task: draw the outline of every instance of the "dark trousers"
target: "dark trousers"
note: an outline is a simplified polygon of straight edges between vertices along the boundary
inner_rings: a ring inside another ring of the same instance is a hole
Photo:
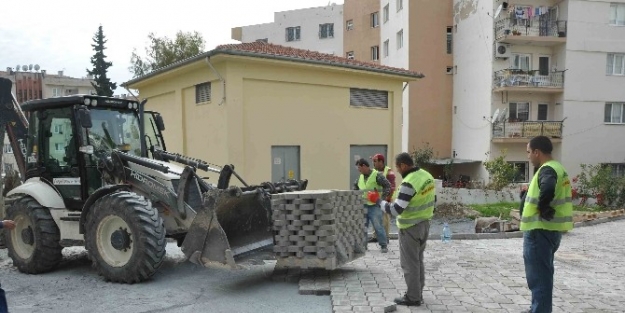
[[[534,229],[524,233],[523,253],[527,283],[532,295],[531,312],[536,313],[552,313],[553,288],[554,266],[554,255],[558,249],[561,241],[562,233],[557,231],[552,231],[540,229]]]
[[[403,271],[407,287],[406,297],[412,301],[423,301],[423,292],[425,280],[424,257],[424,252],[426,247],[426,243],[429,233],[430,221],[423,221],[414,226],[404,229],[399,230],[400,263]]]
[[[0,313],[8,313],[8,309],[7,304],[5,292],[1,287],[1,284],[0,286]]]

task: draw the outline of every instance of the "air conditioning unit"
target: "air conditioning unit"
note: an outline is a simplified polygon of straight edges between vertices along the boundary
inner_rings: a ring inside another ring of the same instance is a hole
[[[495,58],[508,59],[511,55],[511,46],[510,44],[502,43],[496,43],[495,52]]]

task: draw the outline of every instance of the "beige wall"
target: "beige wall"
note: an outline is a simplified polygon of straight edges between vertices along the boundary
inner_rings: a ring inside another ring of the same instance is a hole
[[[424,79],[410,83],[409,101],[410,105],[409,114],[408,147],[410,151],[423,146],[423,142],[428,142],[440,159],[451,157],[452,109],[453,75],[446,74],[446,66],[453,66],[452,54],[447,54],[446,45],[446,28],[452,25],[452,1],[410,0],[409,13],[409,69],[421,72],[425,75]]]
[[[395,77],[334,68],[238,57],[216,56],[212,62],[226,81],[226,103],[220,106],[221,97],[221,85],[205,63],[198,62],[165,79],[146,81],[131,87],[139,89],[141,98],[148,97],[148,109],[162,112],[166,123],[165,139],[169,151],[181,153],[220,165],[233,163],[236,169],[248,183],[256,184],[271,180],[271,145],[300,145],[300,178],[309,180],[309,189],[349,188],[346,183],[353,164],[349,163],[350,144],[387,144],[389,157],[401,152],[401,96],[402,82]],[[349,106],[349,87],[389,90],[389,109],[357,108]],[[208,80],[212,81],[212,102],[196,106],[194,85]],[[376,125],[376,131],[363,132],[364,125]],[[210,181],[214,182],[218,175],[210,174]],[[232,183],[239,183],[234,178]]]
[[[371,46],[380,46],[380,59],[382,54],[382,49],[380,37],[380,26],[374,28],[371,27],[371,18],[370,14],[374,12],[379,12],[378,20],[380,25],[382,24],[382,14],[379,0],[344,0],[344,21],[342,26],[344,31],[344,54],[350,51],[354,51],[355,59],[365,61],[373,62],[371,59]],[[353,20],[354,24],[353,30],[347,30],[346,23],[349,20]],[[375,61],[377,64],[379,61]]]

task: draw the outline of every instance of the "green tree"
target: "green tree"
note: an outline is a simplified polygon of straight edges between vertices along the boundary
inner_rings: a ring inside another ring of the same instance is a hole
[[[416,165],[423,168],[424,167],[430,164],[433,157],[434,157],[434,153],[433,149],[430,145],[429,142],[425,142],[422,147],[415,149],[412,153],[413,158]]]
[[[92,70],[87,69],[88,74],[93,76],[95,83],[91,83],[96,90],[97,95],[104,96],[113,96],[113,92],[117,87],[117,83],[112,83],[107,76],[108,68],[112,66],[112,62],[106,62],[106,56],[104,53],[106,41],[101,24],[93,38],[94,44],[91,45],[95,53],[91,58],[91,63],[93,66]]]
[[[514,182],[514,179],[518,171],[518,170],[513,164],[506,161],[507,151],[506,149],[502,149],[500,155],[492,160],[483,162],[483,164],[490,175],[490,182],[486,188],[500,191],[505,187]],[[486,153],[487,156],[490,153]]]
[[[133,78],[142,76],[152,71],[199,54],[204,51],[205,41],[200,33],[196,31],[192,32],[186,32],[178,31],[173,40],[167,37],[158,37],[153,33],[148,34],[149,44],[145,49],[146,56],[144,58],[137,54],[136,47],[133,51],[131,58],[131,65],[128,70],[133,74]]]

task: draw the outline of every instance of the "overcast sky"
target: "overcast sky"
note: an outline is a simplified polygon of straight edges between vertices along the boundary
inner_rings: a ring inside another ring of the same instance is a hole
[[[176,0],[172,1],[118,0],[97,1],[91,0],[64,0],[60,1],[40,0],[23,1],[11,0],[2,0],[2,13],[0,19],[0,70],[19,65],[38,64],[49,73],[55,73],[60,70],[64,70],[65,74],[74,77],[86,77],[86,69],[91,68],[90,59],[94,52],[91,46],[93,36],[101,23],[107,41],[105,53],[113,65],[109,70],[109,77],[119,85],[133,77],[128,70],[133,47],[143,54],[149,32],[153,32],[158,36],[173,37],[177,31],[199,31],[206,41],[205,49],[209,50],[220,44],[237,43],[231,38],[231,27],[273,22],[273,12],[328,5],[329,0]],[[114,94],[127,93],[122,87],[118,87]],[[337,4],[343,4],[343,0],[331,0]]]

